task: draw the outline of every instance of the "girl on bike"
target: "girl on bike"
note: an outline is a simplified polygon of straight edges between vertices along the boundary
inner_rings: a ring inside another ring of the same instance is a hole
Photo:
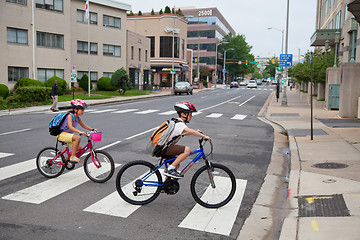
[[[195,107],[192,103],[185,101],[181,101],[173,105],[178,114],[179,118],[179,122],[175,124],[175,128],[168,138],[168,142],[173,141],[164,151],[161,155],[165,158],[169,159],[178,156],[166,170],[165,168],[164,175],[166,176],[176,178],[182,178],[184,175],[176,171],[180,167],[180,163],[186,159],[190,154],[191,151],[189,147],[185,146],[177,145],[176,144],[182,136],[190,135],[201,136],[204,140],[208,140],[213,141],[210,137],[203,134],[198,130],[191,129],[186,126],[186,123],[189,123],[192,118],[192,113],[197,111]]]
[[[66,120],[62,125],[61,128],[63,130],[62,133],[57,136],[58,140],[64,142],[68,143],[71,148],[72,146],[72,153],[70,158],[70,162],[81,162],[81,160],[75,156],[77,150],[81,149],[80,143],[81,139],[80,136],[74,134],[74,132],[78,133],[81,135],[85,135],[85,132],[75,129],[79,123],[82,128],[91,131],[97,131],[97,129],[94,129],[88,126],[81,120],[80,116],[83,116],[84,112],[87,107],[87,105],[83,100],[79,99],[75,99],[71,101],[72,110],[70,110]]]

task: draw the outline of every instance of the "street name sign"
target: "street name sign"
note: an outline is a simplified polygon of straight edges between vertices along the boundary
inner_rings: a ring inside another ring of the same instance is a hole
[[[280,54],[280,59],[279,66],[282,67],[292,67],[292,61],[293,55],[291,54]]]

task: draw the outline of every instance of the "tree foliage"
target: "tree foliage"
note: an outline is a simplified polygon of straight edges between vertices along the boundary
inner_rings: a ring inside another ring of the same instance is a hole
[[[117,91],[122,95],[124,95],[126,91],[131,89],[132,87],[132,85],[125,69],[123,68],[116,70],[112,76],[110,82],[111,85],[117,87],[118,90]]]
[[[271,77],[275,77],[275,73],[276,67],[279,67],[279,62],[278,58],[274,56],[275,57],[270,58],[266,64],[266,66],[264,72],[268,73]]]
[[[169,6],[166,6],[164,12],[165,13],[171,13],[171,10]]]
[[[89,86],[88,78],[87,74],[84,74],[80,80],[79,83],[79,87],[83,89],[84,91],[88,91],[88,84]],[[90,90],[94,89],[93,88],[92,82],[90,80]]]

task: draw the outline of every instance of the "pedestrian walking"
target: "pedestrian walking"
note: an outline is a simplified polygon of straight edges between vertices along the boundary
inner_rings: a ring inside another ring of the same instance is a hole
[[[52,88],[50,96],[52,97],[53,101],[52,107],[50,109],[54,112],[55,112],[59,110],[57,106],[58,98],[58,91],[57,80],[55,80],[53,85]]]

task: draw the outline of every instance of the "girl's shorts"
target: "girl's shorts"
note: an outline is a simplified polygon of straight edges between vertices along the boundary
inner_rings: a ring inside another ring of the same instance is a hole
[[[64,142],[68,143],[71,148],[73,144],[73,142],[72,138],[74,134],[72,134],[67,132],[63,132],[57,136],[58,140]]]

